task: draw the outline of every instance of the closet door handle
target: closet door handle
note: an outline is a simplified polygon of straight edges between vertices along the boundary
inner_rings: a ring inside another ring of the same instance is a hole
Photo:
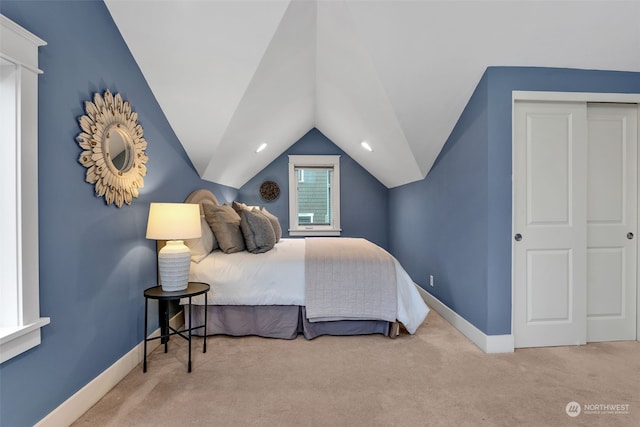
[[[634,234],[632,232],[628,232],[630,233],[627,233],[627,239],[632,240],[634,238]]]
[[[514,239],[519,242],[520,241],[522,240],[522,235],[520,233],[516,233],[518,234],[515,234]]]

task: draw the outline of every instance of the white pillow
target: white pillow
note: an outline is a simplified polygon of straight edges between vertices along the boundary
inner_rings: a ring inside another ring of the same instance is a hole
[[[201,238],[187,239],[184,242],[191,252],[191,260],[196,263],[198,263],[204,259],[211,252],[218,247],[215,237],[209,225],[203,216],[201,216]]]

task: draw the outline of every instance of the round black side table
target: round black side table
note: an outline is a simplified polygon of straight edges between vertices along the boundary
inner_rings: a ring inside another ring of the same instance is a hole
[[[157,339],[161,339],[165,346],[164,352],[167,353],[168,347],[168,338],[172,335],[178,335],[187,340],[189,349],[188,366],[188,372],[192,371],[191,354],[191,343],[192,331],[197,329],[204,328],[203,353],[206,353],[206,341],[207,333],[206,329],[207,319],[207,294],[211,285],[199,282],[189,282],[186,289],[178,291],[164,291],[161,286],[154,286],[149,288],[144,291],[145,303],[145,313],[144,332],[145,336],[144,345],[144,353],[143,372],[147,371],[147,342]],[[192,325],[191,310],[189,310],[189,327],[181,330],[176,330],[169,325],[168,313],[166,301],[177,300],[184,298],[189,298],[189,306],[193,297],[201,294],[205,294],[205,307],[204,324],[197,326]],[[160,303],[164,302],[164,315],[162,318],[165,321],[160,325],[161,335],[157,337],[147,338],[148,318],[148,299],[159,300]]]

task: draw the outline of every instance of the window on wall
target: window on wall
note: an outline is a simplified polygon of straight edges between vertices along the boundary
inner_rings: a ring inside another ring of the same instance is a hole
[[[0,247],[0,359],[1,363],[39,344],[41,327],[49,323],[49,318],[40,318],[39,309],[38,208],[38,155],[37,127],[38,95],[38,47],[46,43],[0,14],[0,144],[2,151],[0,158],[0,198],[3,204],[0,210],[0,232],[3,237]]]
[[[294,236],[339,236],[341,231],[340,224],[340,171],[339,162],[340,156],[312,156],[290,155],[289,160],[289,192],[290,222],[289,235]]]

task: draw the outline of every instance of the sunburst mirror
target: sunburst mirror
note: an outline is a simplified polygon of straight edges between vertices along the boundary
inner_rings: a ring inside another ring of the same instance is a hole
[[[75,139],[83,150],[78,160],[86,169],[86,182],[95,185],[96,197],[104,197],[108,205],[114,203],[119,209],[125,203],[130,205],[133,199],[138,197],[138,189],[144,186],[143,178],[146,174],[146,163],[148,158],[145,152],[148,143],[143,136],[143,130],[138,121],[138,115],[133,111],[129,102],[123,100],[119,92],[114,97],[108,89],[103,96],[99,93],[94,94],[93,102],[85,101],[85,114],[78,120],[82,130]]]

